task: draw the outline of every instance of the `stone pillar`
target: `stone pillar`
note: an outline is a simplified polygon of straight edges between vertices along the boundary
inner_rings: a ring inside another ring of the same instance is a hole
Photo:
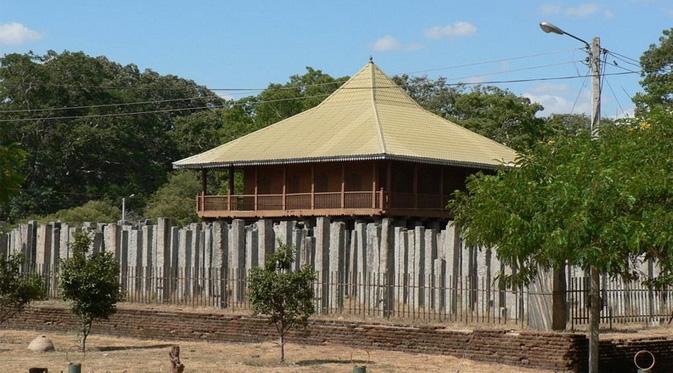
[[[129,237],[128,256],[129,270],[128,293],[136,292],[136,298],[139,294],[137,292],[142,289],[141,284],[143,247],[142,246],[142,231],[135,229],[131,229],[129,232]]]
[[[245,230],[244,221],[240,219],[234,219],[231,224],[229,235],[229,259],[230,269],[233,275],[232,282],[232,291],[233,301],[242,303],[245,286]]]
[[[114,257],[118,259],[120,255],[120,240],[121,236],[119,227],[116,223],[111,223],[106,225],[103,229],[103,238],[105,243],[105,247],[106,251],[113,253]]]
[[[121,271],[120,275],[121,279],[120,283],[122,290],[126,291],[128,288],[129,266],[128,258],[129,248],[129,226],[122,226],[120,249],[119,263]]]
[[[330,236],[330,220],[326,217],[316,217],[316,225],[313,230],[315,238],[315,252],[313,268],[317,272],[318,284],[316,291],[316,298],[320,300],[320,306],[318,312],[320,313],[328,307],[329,278],[329,258]]]
[[[424,234],[424,267],[425,287],[424,298],[424,304],[427,309],[431,308],[434,303],[433,299],[435,284],[435,280],[434,261],[437,257],[436,233],[436,229],[425,229]]]
[[[190,293],[193,297],[198,295],[199,290],[199,279],[202,273],[201,262],[201,232],[200,225],[196,223],[192,223],[189,227],[192,233],[191,249],[189,253],[190,261],[189,269],[190,273],[189,279],[190,287]]]
[[[304,235],[302,247],[303,248],[301,256],[300,268],[307,266],[311,267],[314,259],[315,249],[315,244],[316,240],[315,237],[308,236],[307,232],[305,232]]]
[[[303,247],[304,241],[305,230],[298,228],[293,228],[292,233],[292,237],[291,241],[293,242],[294,250],[294,261],[292,265],[292,270],[296,271],[300,268],[300,264],[303,258],[302,257],[305,248]]]
[[[278,223],[280,224],[274,226],[275,234],[275,247],[277,248],[280,244],[284,244],[288,246],[296,245],[292,240],[292,233],[295,227],[296,223],[295,221],[285,220]]]
[[[408,300],[409,272],[409,255],[408,236],[407,229],[397,225],[394,229],[395,243],[394,242],[395,259],[395,298],[397,303],[402,304],[406,304]]]
[[[212,259],[211,263],[213,270],[213,274],[219,281],[213,281],[214,286],[213,293],[216,297],[219,297],[219,305],[221,309],[227,306],[227,293],[228,265],[229,253],[228,226],[225,222],[219,221],[215,221],[212,225]]]
[[[36,269],[36,273],[42,273],[43,275],[49,272],[49,266],[51,259],[51,243],[52,227],[48,224],[38,224],[36,230],[36,254],[35,259]]]
[[[245,243],[245,251],[246,249],[245,258],[246,259],[245,266],[246,274],[250,274],[249,273],[251,269],[259,266],[258,259],[259,259],[258,250],[259,247],[257,226],[255,224],[245,227],[245,232],[246,236]]]
[[[170,297],[170,283],[169,281],[171,264],[171,252],[170,248],[171,242],[171,231],[170,220],[163,218],[158,218],[157,222],[155,244],[156,242],[156,262],[155,260],[157,271],[157,293],[160,303]]]
[[[191,275],[191,258],[192,236],[192,232],[186,227],[179,230],[179,240],[177,254],[178,268],[176,280],[177,280],[177,293],[178,299],[182,299],[184,297],[189,295],[190,283],[188,280]]]
[[[344,264],[345,238],[345,224],[342,222],[332,222],[330,226],[329,257],[329,282],[330,286],[329,293],[329,309],[341,310],[343,306],[344,276],[343,268]]]
[[[141,275],[143,282],[142,284],[143,292],[147,293],[150,292],[154,293],[153,277],[155,272],[154,263],[156,253],[152,251],[155,248],[154,241],[155,240],[153,226],[144,225],[142,228],[142,242]]]
[[[388,317],[394,310],[394,296],[395,262],[395,245],[393,237],[394,233],[393,220],[389,218],[383,218],[381,223],[380,244],[380,253],[379,258],[380,268],[383,273],[382,306],[384,317]]]
[[[453,222],[449,222],[446,228],[445,255],[447,259],[447,278],[447,288],[450,288],[449,296],[450,302],[451,312],[452,314],[456,315],[458,311],[458,297],[460,296],[459,287],[462,283],[460,280],[461,276],[462,254],[462,242],[459,231]]]
[[[273,253],[274,247],[274,233],[272,221],[268,219],[261,219],[256,222],[257,227],[258,243],[258,247],[257,251],[258,257],[257,261],[261,267],[265,264],[267,258]]]
[[[416,289],[415,293],[414,302],[415,306],[419,308],[425,305],[425,288],[426,284],[425,279],[425,229],[421,223],[417,223],[414,229],[414,257],[413,261],[414,273],[414,277]]]

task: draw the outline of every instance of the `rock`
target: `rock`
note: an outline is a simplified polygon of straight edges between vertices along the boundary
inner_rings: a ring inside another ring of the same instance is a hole
[[[51,340],[43,335],[36,338],[29,343],[28,349],[34,352],[46,352],[55,351],[54,346]]]

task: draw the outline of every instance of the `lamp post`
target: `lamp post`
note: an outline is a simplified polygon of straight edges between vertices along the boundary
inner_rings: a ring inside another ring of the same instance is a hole
[[[548,22],[540,22],[540,28],[546,33],[553,33],[561,35],[566,35],[583,43],[587,49],[592,78],[592,109],[590,125],[590,133],[593,138],[597,138],[599,133],[601,96],[600,81],[600,58],[601,50],[599,37],[594,37],[591,44],[575,35],[571,34]],[[600,298],[600,274],[598,270],[595,266],[590,266],[590,299],[589,328],[590,332],[589,341],[589,373],[598,373],[599,349],[599,334],[600,312],[601,303]]]
[[[594,138],[598,136],[598,131],[600,123],[600,107],[601,103],[600,74],[600,58],[601,50],[599,37],[594,37],[590,43],[583,39],[567,32],[564,30],[548,22],[544,21],[540,23],[540,28],[546,33],[553,33],[568,36],[583,43],[586,47],[589,55],[589,61],[592,79],[592,109],[590,129],[590,133]]]
[[[122,197],[122,212],[121,219],[122,225],[126,223],[125,216],[126,215],[125,202],[126,198],[131,198],[135,196],[135,194],[132,194],[127,197]]]

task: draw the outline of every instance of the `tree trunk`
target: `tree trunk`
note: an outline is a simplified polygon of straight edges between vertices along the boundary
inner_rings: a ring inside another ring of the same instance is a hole
[[[285,342],[284,335],[285,334],[281,333],[280,338],[281,357],[280,361],[283,362],[285,361],[285,357],[284,346]]]
[[[590,289],[590,325],[589,330],[590,334],[589,339],[589,373],[598,373],[599,353],[599,330],[601,305],[600,294],[600,273],[596,267],[592,266],[590,269],[590,280],[591,284]]]
[[[86,352],[86,341],[89,333],[90,333],[92,321],[88,321],[83,323],[81,332],[80,345],[81,352]]]
[[[565,266],[554,267],[552,271],[553,275],[552,292],[552,330],[561,331],[566,329],[567,320],[566,284]]]

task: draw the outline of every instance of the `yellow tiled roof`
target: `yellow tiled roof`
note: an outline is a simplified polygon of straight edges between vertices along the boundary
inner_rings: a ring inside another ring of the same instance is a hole
[[[345,83],[317,106],[291,117],[202,153],[174,162],[174,168],[205,168],[250,165],[294,163],[325,161],[378,159],[393,159],[445,164],[491,168],[514,160],[516,152],[506,146],[484,137],[423,109],[373,63],[369,62]]]

